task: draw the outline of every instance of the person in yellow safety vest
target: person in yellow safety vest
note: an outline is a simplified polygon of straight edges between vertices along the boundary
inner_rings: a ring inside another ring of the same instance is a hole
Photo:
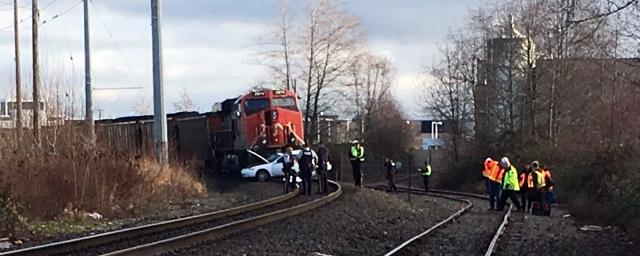
[[[362,181],[363,177],[362,176],[361,165],[364,161],[364,149],[357,140],[352,142],[352,145],[350,149],[349,155],[352,168],[354,183],[355,186],[362,187]]]
[[[540,165],[538,161],[533,161],[531,165],[533,169],[534,182],[536,191],[535,196],[537,207],[533,206],[532,213],[542,215],[547,215],[550,211],[550,207],[548,203],[547,196],[548,188],[551,184],[551,180],[547,176],[544,169],[540,168]]]
[[[507,157],[503,157],[500,162],[500,165],[504,171],[502,183],[502,193],[500,199],[498,203],[498,211],[503,211],[506,203],[507,199],[510,199],[512,203],[516,206],[518,212],[521,210],[521,206],[516,195],[519,192],[520,188],[518,180],[518,174],[516,168],[512,165]]]
[[[496,208],[495,206],[499,199],[501,182],[502,178],[502,174],[498,165],[498,161],[493,160],[492,158],[488,157],[484,162],[484,168],[482,172],[487,190],[487,194],[489,195],[489,202],[490,206],[489,210],[495,210]]]
[[[524,172],[520,173],[519,177],[519,181],[521,198],[521,202],[525,212],[527,212],[531,210],[533,200],[535,199],[535,192],[533,176],[531,172],[531,168],[528,163],[525,167]]]
[[[429,188],[429,179],[431,175],[432,171],[432,168],[428,161],[426,161],[424,162],[425,166],[421,169],[421,173],[423,180],[424,184],[425,192],[428,192]]]

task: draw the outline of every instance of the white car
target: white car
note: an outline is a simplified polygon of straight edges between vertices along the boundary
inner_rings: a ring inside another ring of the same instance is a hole
[[[244,178],[255,178],[260,181],[265,181],[271,178],[276,177],[284,177],[284,174],[282,170],[284,164],[280,162],[284,154],[282,153],[275,153],[266,158],[266,159],[258,154],[248,149],[247,151],[265,162],[261,164],[250,167],[245,168],[241,170],[241,176]],[[293,168],[294,171],[299,173],[299,166],[297,162],[295,162]],[[293,150],[292,154],[295,155],[299,154],[300,150]],[[315,170],[312,174],[315,178]],[[300,178],[296,179],[300,182]]]

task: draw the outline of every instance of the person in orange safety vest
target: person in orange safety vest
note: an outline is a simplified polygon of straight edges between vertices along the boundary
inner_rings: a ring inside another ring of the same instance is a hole
[[[499,198],[500,194],[502,178],[502,172],[500,171],[499,162],[489,157],[484,161],[484,168],[482,172],[487,190],[487,194],[489,195],[489,202],[490,206],[489,210],[496,210],[496,204]]]
[[[535,200],[535,194],[534,179],[531,168],[529,164],[526,164],[523,172],[519,174],[519,181],[521,198],[522,206],[525,212],[529,212],[531,209],[533,200]]]
[[[551,171],[547,166],[543,166],[541,169],[544,174],[545,183],[547,184],[547,189],[546,193],[547,201],[550,204],[555,203],[555,196],[553,191],[554,187],[554,183],[551,177]]]

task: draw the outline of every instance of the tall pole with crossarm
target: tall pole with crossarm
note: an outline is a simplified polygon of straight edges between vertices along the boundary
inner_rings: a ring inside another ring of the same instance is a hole
[[[164,165],[168,163],[167,123],[164,105],[163,70],[162,51],[161,22],[161,0],[151,0],[152,30],[153,74],[154,114],[154,134],[156,150],[156,156],[159,162]]]

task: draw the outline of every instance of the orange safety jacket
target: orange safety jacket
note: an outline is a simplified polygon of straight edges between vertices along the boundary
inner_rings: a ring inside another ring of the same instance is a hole
[[[521,173],[519,179],[519,184],[521,188],[525,188],[523,187],[530,188],[534,188],[534,184],[533,175],[530,173]],[[525,182],[525,176],[527,180],[527,182],[526,186],[524,186]]]
[[[490,160],[492,159],[486,159],[484,163],[484,168],[482,172],[483,176],[487,178],[492,181],[500,183],[502,182],[502,173],[503,173],[500,169],[498,165],[498,161]]]
[[[544,174],[545,183],[547,183],[547,181],[549,181],[548,183],[552,183],[551,180],[551,173],[549,169],[543,169],[542,171]],[[553,185],[550,184],[548,187],[548,191],[553,191]]]
[[[486,159],[484,162],[484,168],[482,171],[482,175],[487,178],[491,179],[492,178],[492,174],[491,165],[493,161],[492,159]]]

